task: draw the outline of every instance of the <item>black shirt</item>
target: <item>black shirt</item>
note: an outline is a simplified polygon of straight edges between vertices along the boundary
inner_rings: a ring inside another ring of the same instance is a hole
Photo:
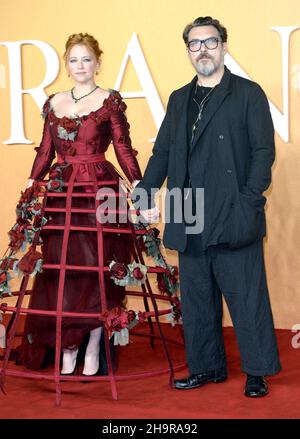
[[[213,94],[211,87],[198,86],[196,82],[195,88],[191,94],[189,100],[188,112],[187,119],[187,138],[189,151],[190,152],[193,135],[193,126],[197,119],[201,107],[201,103],[209,93]],[[197,254],[203,250],[202,239],[202,235],[193,235],[187,234],[187,250],[191,253]],[[190,188],[189,197],[192,196],[192,213],[194,216],[196,212],[195,207],[195,198],[191,185],[188,166],[187,165],[186,177],[184,187],[186,188]],[[207,103],[208,103],[211,95],[204,101],[204,105],[202,111],[202,117],[204,116]],[[197,127],[201,124],[201,120],[197,122]],[[183,211],[186,216],[184,204],[183,207]],[[190,227],[194,224],[189,224]],[[194,135],[197,129],[194,131]]]
[[[193,126],[197,119],[199,112],[199,108],[204,98],[211,92],[212,88],[208,87],[200,86],[196,83],[195,87],[190,96],[189,100],[187,120],[187,139],[189,152],[191,148],[192,135],[193,131]],[[191,187],[189,175],[188,165],[187,167],[186,176],[184,187]],[[205,109],[210,97],[205,101],[203,109],[202,116],[204,115]],[[198,122],[197,126],[200,124]]]
[[[192,138],[192,128],[196,120],[199,113],[199,108],[203,100],[208,94],[212,89],[211,87],[198,86],[196,82],[195,88],[190,96],[188,110],[187,124],[188,144],[190,146]],[[204,104],[202,116],[204,114],[206,106],[209,100],[209,97]]]

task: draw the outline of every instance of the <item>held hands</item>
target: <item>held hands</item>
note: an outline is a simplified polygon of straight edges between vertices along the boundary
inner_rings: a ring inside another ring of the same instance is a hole
[[[136,216],[138,215],[135,213],[135,209],[132,205],[129,210],[130,210],[130,218],[133,223],[139,223],[139,217],[141,221],[150,224],[159,222],[160,211],[159,210],[156,206],[154,208],[146,210],[140,210],[139,212],[140,216]]]
[[[153,223],[157,223],[159,220],[160,213],[159,209],[156,206],[152,208],[145,210],[140,210],[140,215],[142,216],[142,220],[143,220],[149,224]],[[131,183],[132,189],[133,189],[136,187],[141,180],[135,180]]]
[[[155,207],[151,209],[139,211],[143,219],[149,224],[155,223],[159,222],[160,211],[155,205]]]

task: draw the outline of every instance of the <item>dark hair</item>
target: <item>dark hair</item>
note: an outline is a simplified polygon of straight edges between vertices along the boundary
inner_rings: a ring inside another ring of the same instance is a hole
[[[213,17],[207,16],[205,17],[199,17],[197,18],[191,23],[186,26],[183,32],[183,38],[186,45],[188,42],[188,37],[189,33],[194,27],[205,26],[214,26],[217,30],[221,38],[222,42],[227,42],[227,31],[225,27],[221,25],[221,23],[216,19],[211,18]]]

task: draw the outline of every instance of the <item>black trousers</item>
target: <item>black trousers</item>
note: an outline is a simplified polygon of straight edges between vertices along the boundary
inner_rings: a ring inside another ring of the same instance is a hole
[[[190,373],[195,374],[226,367],[226,358],[222,330],[222,294],[224,295],[234,326],[241,357],[241,367],[243,372],[253,375],[263,376],[275,374],[281,370],[266,279],[262,240],[245,247],[233,250],[220,246],[212,246],[197,256],[190,254],[188,250],[183,253],[179,253],[179,263],[181,290],[182,313],[187,360]]]

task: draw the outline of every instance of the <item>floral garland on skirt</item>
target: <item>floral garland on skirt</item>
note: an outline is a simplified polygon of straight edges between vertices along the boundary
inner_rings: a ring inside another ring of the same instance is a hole
[[[38,198],[40,190],[38,183],[34,182],[32,186],[21,193],[21,196],[16,208],[16,222],[12,228],[8,233],[9,237],[9,246],[2,259],[0,259],[0,298],[5,294],[12,295],[9,283],[12,277],[19,275],[29,275],[33,276],[38,272],[42,272],[42,254],[35,249],[36,245],[42,245],[41,237],[39,236],[37,242],[33,243],[37,233],[39,234],[42,227],[46,224],[47,220],[42,214],[42,205]],[[19,252],[25,254],[21,257],[17,256]]]

